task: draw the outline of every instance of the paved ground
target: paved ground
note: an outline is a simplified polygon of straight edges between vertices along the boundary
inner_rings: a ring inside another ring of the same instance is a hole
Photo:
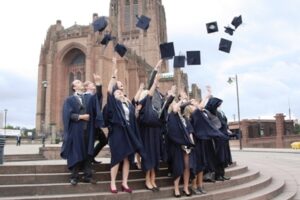
[[[264,174],[269,172],[283,174],[282,179],[289,183],[289,187],[296,187],[298,192],[295,199],[300,200],[300,150],[286,149],[274,149],[252,148],[244,148],[242,151],[237,148],[232,148],[232,153],[233,159],[239,163],[243,163],[251,168],[255,168],[261,170]],[[4,150],[4,155],[21,154],[36,154],[39,152],[39,148],[43,145],[39,144],[26,144],[18,146],[11,144],[6,144]],[[48,160],[44,161],[17,162],[4,163],[4,165],[26,165],[37,164],[41,165],[46,164],[66,164],[66,160]],[[100,160],[105,163],[109,163],[109,159],[105,158],[97,158],[97,160]],[[53,145],[47,144],[47,146],[60,146],[58,145]]]

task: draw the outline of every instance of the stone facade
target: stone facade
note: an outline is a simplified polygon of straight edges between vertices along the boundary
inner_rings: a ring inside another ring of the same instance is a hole
[[[294,120],[285,120],[285,116],[281,113],[274,115],[275,120],[253,119],[252,120],[246,119],[242,120],[240,124],[240,128],[242,135],[242,147],[253,147],[274,148],[290,148],[290,143],[300,140],[300,135],[295,133],[294,132]],[[229,127],[232,132],[238,132],[238,122],[229,122]],[[231,143],[238,146],[237,141]]]
[[[37,104],[36,119],[36,130],[38,135],[50,134],[51,130],[55,130],[60,134],[63,129],[61,117],[63,100],[72,93],[70,86],[71,82],[75,79],[79,79],[83,81],[92,80],[93,72],[102,75],[103,86],[104,102],[106,104],[106,89],[112,74],[112,57],[117,56],[118,75],[118,79],[123,82],[127,94],[131,99],[137,90],[141,82],[147,83],[150,73],[160,58],[159,44],[167,41],[167,37],[166,22],[164,10],[161,0],[111,0],[110,5],[110,16],[107,17],[108,25],[106,29],[101,33],[93,31],[92,22],[88,25],[74,25],[65,29],[60,20],[49,27],[44,43],[41,48],[38,72]],[[176,71],[176,75],[172,74],[167,78],[161,79],[161,91],[166,92],[174,83],[188,91],[188,79],[186,74],[181,71]],[[135,27],[136,21],[135,15],[141,15],[143,14],[151,18],[151,24],[147,32],[140,30]],[[118,41],[128,47],[128,51],[123,58],[114,53],[114,47]],[[104,34],[111,32],[117,39],[111,42],[105,47],[99,44]],[[168,63],[164,62],[162,66],[162,72],[168,72]],[[99,14],[92,14],[91,22],[97,18]]]

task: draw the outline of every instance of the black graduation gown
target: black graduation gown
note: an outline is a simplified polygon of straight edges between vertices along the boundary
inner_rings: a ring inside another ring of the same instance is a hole
[[[88,158],[86,156],[93,156],[94,146],[94,136],[91,131],[94,125],[92,121],[87,122],[87,139],[85,140],[84,133],[84,126],[86,122],[82,121],[84,120],[75,121],[71,118],[72,114],[80,114],[81,105],[78,99],[73,95],[65,100],[63,107],[63,117],[62,115],[64,127],[63,142],[61,150],[61,156],[63,159],[67,159],[67,165],[70,170],[73,167],[78,163]],[[87,146],[84,142],[87,141]]]
[[[130,113],[129,118],[129,122],[126,120],[124,111],[122,106],[122,102],[118,100],[112,95],[108,93],[108,97],[105,114],[105,117],[108,123],[109,129],[108,139],[111,152],[111,167],[112,167],[124,160],[127,156],[132,164],[134,161],[134,153],[138,152],[143,159],[145,156],[141,140],[139,137],[138,130],[136,122],[135,114],[135,110],[132,104],[129,104],[129,109]]]
[[[232,159],[230,147],[229,140],[230,139],[222,141],[224,142],[223,149],[224,147],[224,157],[225,155],[224,163],[224,167],[228,167],[227,166],[232,164]],[[223,114],[221,112],[217,111],[217,117],[220,119],[222,127],[221,125],[221,128],[219,130],[225,135],[229,137],[228,128],[228,124],[227,117]]]
[[[214,138],[216,157],[217,155],[217,164],[221,166],[225,167],[228,165],[227,163],[229,139],[229,135],[228,135],[226,127],[222,123],[220,118],[220,114],[217,109],[221,105],[223,101],[220,99],[215,97],[211,97],[213,98],[210,98],[205,107],[205,112],[208,114],[208,118],[213,122],[217,122],[216,121],[219,123],[212,123],[216,126],[217,124],[217,127],[224,136],[224,138]]]
[[[181,147],[183,145],[189,147],[193,147],[194,145],[191,140],[189,136],[189,134],[194,132],[192,127],[189,121],[185,120],[186,124],[186,126],[185,127],[178,114],[178,113],[171,112],[168,117],[167,125],[168,131],[167,137],[168,139],[168,143],[169,161],[171,172],[174,179],[178,178],[179,177],[183,174],[184,170],[184,153],[185,153]],[[194,168],[194,166],[195,168],[193,151],[189,154],[189,159],[190,163],[188,164],[193,175],[195,171]]]
[[[154,169],[158,170],[159,168],[159,164],[162,157],[161,140],[163,128],[163,124],[159,118],[158,112],[154,111],[152,105],[152,97],[148,95],[139,103],[143,106],[142,107],[139,114],[139,126],[142,140],[146,155],[146,158],[142,159],[142,167],[143,171],[147,171],[154,168]]]
[[[211,172],[216,170],[215,169],[217,164],[217,158],[215,152],[214,144],[212,139],[215,138],[224,138],[224,136],[220,131],[215,128],[214,127],[209,120],[201,110],[197,109],[192,113],[191,118],[191,123],[195,131],[194,134],[197,141],[196,142],[196,149],[198,156],[198,161],[196,162],[203,163],[204,167],[200,165],[197,171],[200,172],[203,170]],[[202,150],[202,153],[198,152]]]

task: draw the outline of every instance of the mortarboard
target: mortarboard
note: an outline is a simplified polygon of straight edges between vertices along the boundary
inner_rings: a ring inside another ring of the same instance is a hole
[[[142,15],[140,17],[136,16],[138,19],[136,26],[137,27],[142,28],[140,29],[146,30],[150,27],[149,26],[151,19],[149,17]]]
[[[187,65],[200,65],[201,63],[200,55],[200,51],[187,51]]]
[[[218,27],[217,22],[211,22],[206,24],[207,33],[211,33],[218,32]]]
[[[107,24],[106,18],[103,16],[98,18],[93,22],[94,32],[100,31],[98,32],[101,32],[106,28]]]
[[[233,34],[235,30],[229,26],[223,28],[225,28],[225,33],[228,33],[229,35],[233,35]]]
[[[241,15],[237,17],[234,17],[234,18],[231,23],[235,28],[235,29],[239,28],[237,27],[242,24],[242,16]]]
[[[185,56],[176,56],[174,57],[173,66],[175,68],[181,68],[185,67]]]
[[[124,56],[127,51],[127,48],[123,45],[118,43],[115,47],[116,48],[114,48],[117,53],[122,57]]]
[[[103,45],[108,45],[108,43],[112,40],[117,39],[115,37],[111,36],[110,32],[109,34],[105,34],[103,38],[100,43]]]
[[[227,53],[230,53],[231,45],[232,45],[232,41],[222,38],[221,39],[219,45],[219,50]]]
[[[169,59],[173,58],[173,57],[175,54],[174,46],[173,42],[169,42],[171,43],[163,43],[159,45],[160,49],[161,57],[163,59]]]

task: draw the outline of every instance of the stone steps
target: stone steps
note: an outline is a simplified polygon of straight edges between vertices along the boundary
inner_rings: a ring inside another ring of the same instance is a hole
[[[119,194],[111,194],[109,189],[110,185],[110,176],[109,172],[110,168],[109,164],[92,165],[96,173],[94,177],[97,181],[97,184],[79,183],[75,186],[70,185],[69,180],[70,173],[66,166],[62,164],[48,165],[8,165],[0,166],[0,200],[7,199],[45,199],[50,200],[59,199],[90,200],[103,199],[107,200],[120,199],[132,200],[149,199],[162,199],[166,200],[173,199],[173,179],[167,176],[168,172],[166,164],[162,163],[159,173],[157,175],[157,183],[161,188],[160,192],[153,192],[145,189],[144,182],[144,172],[134,169],[130,171],[128,185],[135,191],[131,194],[119,191]],[[204,195],[188,197],[181,196],[181,199],[203,199],[207,200],[244,199],[258,200],[265,199],[292,199],[295,194],[290,191],[282,192],[286,190],[285,185],[286,183],[280,179],[274,178],[268,173],[262,173],[255,169],[248,169],[248,167],[243,165],[238,165],[235,163],[226,169],[226,175],[232,178],[226,182],[219,181],[215,183],[204,183],[204,188],[208,193]],[[121,173],[119,173],[117,179],[117,185],[120,190],[121,184]]]
[[[39,154],[13,154],[11,155],[4,155],[4,162],[10,162],[27,161],[33,161],[42,160],[46,160],[46,159],[43,155]]]
[[[34,198],[39,198],[53,199],[57,198],[51,195],[59,195],[59,198],[71,198],[69,194],[73,194],[72,199],[76,196],[82,194],[86,194],[82,196],[87,196],[87,199],[94,199],[111,196],[111,193],[106,191],[109,191],[109,186],[110,182],[108,177],[108,179],[103,181],[98,181],[96,185],[88,184],[84,183],[80,183],[76,186],[73,186],[68,183],[68,179],[60,183],[50,183],[36,184],[21,183],[13,185],[0,185],[0,194],[4,197],[13,197],[13,199]],[[163,196],[170,197],[172,194],[172,178],[166,176],[162,176],[157,178],[157,182],[160,186],[164,192],[154,193],[144,189],[144,177],[129,180],[130,187],[134,189],[134,193],[131,194],[131,198],[138,199],[142,196],[146,198],[150,197],[150,199],[155,198],[158,194],[161,198]],[[256,178],[260,174],[256,172],[247,171],[247,167],[237,166],[229,168],[226,172],[226,175],[233,175],[232,179],[227,184],[220,182],[214,184],[210,183],[205,183],[205,187],[209,190],[213,188],[218,188],[229,187],[234,184],[239,184]],[[121,184],[120,180],[117,183],[119,187]],[[130,172],[133,173],[138,170],[134,170]]]

